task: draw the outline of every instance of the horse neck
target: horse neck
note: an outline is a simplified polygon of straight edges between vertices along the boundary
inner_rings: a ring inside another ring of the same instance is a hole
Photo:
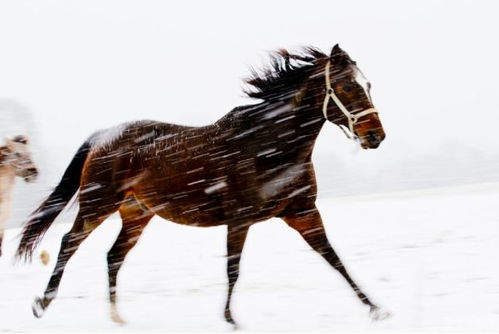
[[[294,97],[286,101],[267,101],[257,105],[236,108],[229,123],[239,128],[231,135],[236,137],[243,133],[251,133],[251,137],[254,145],[259,146],[262,152],[268,151],[272,154],[281,151],[287,156],[292,159],[300,158],[309,158],[321,129],[325,122],[324,118],[318,107],[313,103],[315,99],[311,97],[304,97],[298,104]]]
[[[0,161],[0,202],[3,199],[10,197],[11,190],[13,186],[15,178],[15,172],[13,168],[11,166],[3,164]]]

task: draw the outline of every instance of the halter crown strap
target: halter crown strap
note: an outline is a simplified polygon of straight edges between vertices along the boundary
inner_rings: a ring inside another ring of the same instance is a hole
[[[332,87],[330,79],[330,61],[328,60],[325,67],[325,78],[326,94],[324,100],[322,111],[326,120],[328,120],[327,114],[328,104],[331,98],[334,102],[343,113],[346,117],[348,121],[348,127],[351,134],[350,136],[340,125],[340,127],[347,137],[350,138],[355,135],[353,130],[354,124],[356,124],[360,118],[369,114],[378,112],[375,108],[371,108],[367,109],[355,114],[349,112],[347,108],[343,104],[335,93]]]

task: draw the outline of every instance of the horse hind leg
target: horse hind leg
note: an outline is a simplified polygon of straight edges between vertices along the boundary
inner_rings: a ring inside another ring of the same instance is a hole
[[[81,206],[71,230],[64,235],[62,239],[57,261],[43,296],[42,298],[36,298],[33,305],[32,310],[35,317],[40,318],[42,317],[46,309],[57,295],[59,285],[61,280],[67,263],[77,250],[83,241],[107,218],[118,209],[120,202],[113,205],[99,206],[90,206],[86,205],[80,201]],[[94,213],[99,211],[99,214]]]
[[[151,211],[144,207],[132,196],[129,196],[121,206],[119,210],[122,221],[122,227],[115,242],[107,254],[109,286],[110,314],[113,322],[121,324],[124,324],[124,321],[119,314],[117,308],[116,293],[117,279],[118,273],[128,253],[137,243],[145,227],[154,215]]]

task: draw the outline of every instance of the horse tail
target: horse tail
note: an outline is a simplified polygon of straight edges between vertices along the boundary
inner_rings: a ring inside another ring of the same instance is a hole
[[[34,251],[53,222],[68,203],[80,187],[80,182],[84,164],[88,156],[91,146],[90,140],[87,140],[78,150],[66,170],[60,182],[48,197],[30,216],[24,226],[20,236],[21,240],[16,253],[16,258],[26,261],[31,261],[33,256]]]

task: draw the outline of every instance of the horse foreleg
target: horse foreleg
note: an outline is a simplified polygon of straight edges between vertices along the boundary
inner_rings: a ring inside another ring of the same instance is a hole
[[[327,238],[320,214],[317,209],[305,215],[282,218],[289,226],[298,231],[305,241],[317,252],[335,269],[341,274],[352,288],[358,297],[362,302],[370,307],[370,314],[373,319],[378,320],[384,319],[390,315],[387,311],[383,311],[377,306],[371,302],[364,292],[361,290],[348,273],[340,259],[330,244]]]
[[[34,316],[38,318],[42,317],[46,309],[57,295],[58,289],[66,264],[76,251],[82,242],[89,236],[92,231],[102,223],[107,216],[98,219],[90,220],[84,218],[80,211],[71,230],[67,233],[66,233],[62,239],[57,262],[43,296],[42,298],[36,298],[33,305],[32,309]]]
[[[238,278],[239,274],[239,267],[241,255],[246,237],[249,229],[249,225],[233,225],[229,224],[227,234],[227,264],[228,286],[228,292],[224,315],[227,322],[235,326],[237,326],[231,315],[230,305],[233,289]]]
[[[122,228],[115,242],[109,251],[107,257],[108,267],[109,289],[110,306],[111,318],[114,322],[122,324],[124,323],[118,312],[116,304],[116,295],[117,275],[128,253],[137,243],[146,225],[154,215],[149,211],[143,210],[141,206],[134,200],[130,200],[121,206],[119,211],[123,222]]]

